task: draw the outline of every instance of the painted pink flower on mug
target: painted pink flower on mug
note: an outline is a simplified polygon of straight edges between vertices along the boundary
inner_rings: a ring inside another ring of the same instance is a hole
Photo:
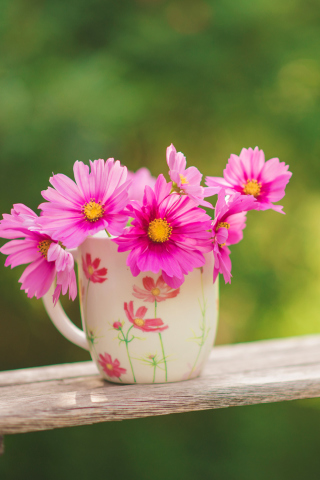
[[[91,256],[88,252],[85,257],[86,258],[82,257],[82,264],[83,270],[87,279],[94,283],[102,283],[106,281],[108,279],[105,277],[107,274],[107,268],[99,268],[101,260],[100,258],[95,258],[92,262]]]
[[[118,359],[113,360],[112,362],[112,357],[108,353],[104,353],[104,355],[100,354],[99,355],[99,363],[102,367],[105,373],[110,377],[116,377],[120,379],[121,375],[126,373],[126,369],[120,367],[120,363]]]
[[[124,326],[123,325],[120,321],[117,321],[112,324],[114,325],[112,325],[115,330],[122,330],[120,329]]]
[[[142,279],[144,289],[140,288],[135,285],[133,287],[134,292],[133,295],[137,298],[147,302],[161,302],[167,300],[167,299],[176,297],[180,293],[180,288],[174,289],[167,285],[164,280],[162,275],[160,275],[156,282],[151,277],[147,276]]]
[[[159,318],[145,319],[144,318],[147,312],[147,308],[143,306],[137,309],[136,314],[134,311],[133,301],[129,301],[129,305],[126,301],[124,304],[124,310],[128,319],[133,325],[134,327],[139,329],[145,332],[159,332],[164,330],[168,328],[168,325],[164,325],[163,321]]]

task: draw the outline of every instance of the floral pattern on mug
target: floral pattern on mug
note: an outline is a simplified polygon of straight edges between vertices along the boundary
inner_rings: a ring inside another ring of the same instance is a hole
[[[101,260],[100,258],[96,258],[92,261],[90,253],[86,253],[86,258],[82,257],[82,264],[83,270],[87,279],[94,283],[102,283],[106,281],[108,279],[105,277],[107,274],[107,268],[100,268],[99,270],[99,267]]]
[[[124,309],[128,320],[132,323],[134,327],[139,329],[145,332],[152,332],[156,331],[157,332],[162,331],[168,328],[168,325],[164,325],[163,321],[159,318],[148,319],[144,319],[147,312],[147,308],[143,306],[138,308],[135,314],[134,312],[133,301],[130,301],[128,305],[126,301],[124,304]]]
[[[115,321],[117,322],[114,322],[112,326],[113,328],[113,329],[117,330],[121,330],[123,326],[123,323],[119,321]]]
[[[107,353],[103,354],[105,355],[99,354],[99,363],[102,367],[105,373],[110,377],[116,377],[120,379],[121,375],[126,373],[126,369],[120,367],[120,363],[118,359],[113,360],[112,362],[112,356]]]
[[[146,302],[159,302],[164,301],[167,299],[176,297],[180,292],[180,288],[174,289],[167,285],[164,280],[162,275],[160,275],[156,282],[153,278],[147,276],[142,279],[144,289],[140,288],[135,285],[133,287],[134,292],[133,296]]]

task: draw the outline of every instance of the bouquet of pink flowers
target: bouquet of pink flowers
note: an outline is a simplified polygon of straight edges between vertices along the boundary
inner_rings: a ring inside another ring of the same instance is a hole
[[[283,207],[273,204],[284,197],[286,186],[292,174],[288,170],[289,166],[275,158],[265,161],[264,151],[256,149],[242,149],[240,155],[231,155],[222,177],[206,177],[206,187],[201,186],[202,175],[196,167],[186,167],[186,157],[172,145],[167,148],[170,183],[161,173],[156,180],[145,167],[134,173],[128,172],[126,167],[113,159],[90,161],[90,167],[77,160],[74,165],[74,181],[62,174],[53,175],[49,181],[52,186],[41,193],[46,202],[39,204],[40,216],[22,204],[15,204],[10,214],[4,214],[0,224],[0,237],[11,240],[0,249],[3,254],[8,255],[4,266],[28,265],[19,280],[21,287],[29,297],[39,298],[46,294],[54,281],[56,285],[53,297],[54,303],[69,290],[69,296],[73,301],[77,294],[77,288],[73,257],[70,251],[80,245],[88,237],[104,229],[118,246],[118,252],[130,252],[126,261],[134,277],[141,272],[161,273],[163,281],[171,288],[176,289],[184,282],[185,276],[195,268],[201,268],[205,262],[203,253],[212,251],[214,258],[213,283],[221,272],[226,283],[231,283],[230,246],[239,242],[243,237],[247,211],[272,209],[281,213]],[[205,199],[217,195],[216,206]],[[215,214],[210,216],[202,207],[213,209]]]

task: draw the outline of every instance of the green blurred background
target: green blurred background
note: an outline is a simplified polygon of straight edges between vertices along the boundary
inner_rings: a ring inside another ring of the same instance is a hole
[[[197,166],[204,175],[220,176],[230,154],[257,145],[264,150],[267,159],[276,156],[287,163],[293,173],[283,204],[286,216],[271,212],[249,212],[244,241],[232,249],[233,278],[231,287],[221,284],[221,311],[217,343],[230,343],[319,332],[320,290],[320,139],[319,135],[320,117],[320,13],[318,0],[262,0],[233,2],[229,0],[166,1],[162,0],[91,0],[72,2],[61,0],[1,0],[0,31],[0,121],[1,165],[0,212],[9,212],[13,203],[24,203],[35,209],[41,201],[40,191],[47,188],[51,172],[72,175],[73,161],[114,157],[133,170],[145,165],[156,175],[166,171],[165,150],[171,142],[187,156],[188,164]],[[6,454],[0,461],[0,479],[71,479],[102,478],[142,480],[173,479],[315,479],[319,479],[320,410],[318,400],[254,406],[113,423],[6,437]],[[24,268],[2,269],[0,275],[0,366],[2,370],[85,360],[89,355],[65,340],[55,329],[45,314],[41,301],[29,300],[16,283]],[[70,316],[79,322],[78,305],[63,301]]]

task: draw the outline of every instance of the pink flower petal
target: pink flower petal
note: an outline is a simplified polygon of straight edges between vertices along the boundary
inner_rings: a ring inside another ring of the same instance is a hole
[[[143,285],[146,290],[150,291],[156,287],[154,286],[156,286],[153,278],[147,276],[142,279]]]

